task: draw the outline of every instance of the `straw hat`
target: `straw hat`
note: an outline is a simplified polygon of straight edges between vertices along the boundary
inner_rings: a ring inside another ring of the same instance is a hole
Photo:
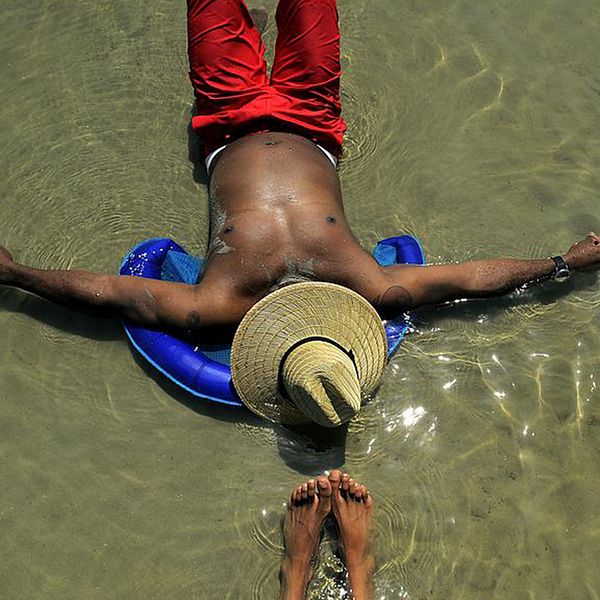
[[[334,427],[350,420],[360,409],[362,401],[378,387],[387,359],[387,344],[385,331],[377,312],[362,296],[342,286],[320,282],[293,284],[273,292],[254,305],[245,316],[236,332],[232,345],[231,360],[232,381],[242,401],[254,412],[270,420],[290,424],[299,424],[314,421],[324,426]]]

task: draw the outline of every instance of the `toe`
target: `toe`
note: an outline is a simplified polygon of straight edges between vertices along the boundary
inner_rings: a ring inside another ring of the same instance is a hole
[[[341,488],[344,493],[347,493],[349,489],[349,479],[350,479],[348,474],[345,473],[342,475]]]
[[[336,490],[339,489],[341,481],[341,477],[342,477],[341,471],[334,469],[329,473],[328,480],[330,484],[332,489]]]
[[[301,486],[299,486],[295,488],[295,489],[292,497],[294,504],[298,504],[301,500]]]
[[[357,488],[356,496],[359,501],[365,501],[367,496],[367,490],[365,486],[363,485],[358,485],[358,490]]]
[[[307,495],[309,500],[313,499],[315,495],[315,481],[316,480],[312,479],[307,482]]]
[[[301,487],[301,499],[302,501],[306,501],[308,496],[308,487],[307,483],[303,483]]]
[[[317,485],[319,493],[322,497],[327,497],[331,496],[332,490],[332,485],[329,479],[323,476],[317,477]],[[339,481],[338,484],[339,487]]]
[[[321,476],[317,478],[318,498],[318,511],[324,518],[328,515],[332,508],[332,488],[328,478]]]

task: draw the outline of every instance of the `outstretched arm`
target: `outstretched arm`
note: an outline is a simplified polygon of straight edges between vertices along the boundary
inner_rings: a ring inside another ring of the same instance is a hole
[[[435,304],[461,298],[476,298],[496,296],[515,289],[525,284],[551,277],[556,266],[552,259],[527,260],[511,259],[492,259],[466,262],[458,264],[425,266],[421,267],[400,265],[385,268],[383,280],[379,286],[379,293],[374,303],[379,308],[385,312],[396,313],[429,304]],[[600,264],[600,237],[592,233],[583,240],[573,245],[563,257],[571,270],[588,268]]]
[[[0,245],[0,284],[10,285],[35,294],[52,301],[75,308],[91,310],[96,313],[113,313],[146,325],[187,329],[197,329],[202,327],[230,324],[237,318],[225,298],[207,294],[203,285],[194,286],[136,277],[116,276],[77,270],[61,270],[55,271],[30,268],[15,262],[8,251]]]

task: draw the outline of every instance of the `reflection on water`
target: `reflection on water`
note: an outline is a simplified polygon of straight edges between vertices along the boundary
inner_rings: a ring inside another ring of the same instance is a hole
[[[419,312],[411,335],[390,363],[382,389],[344,436],[332,439],[267,426],[242,413],[197,405],[145,371],[132,356],[115,322],[90,319],[5,289],[0,291],[0,400],[2,404],[0,527],[3,541],[0,587],[5,598],[276,598],[282,506],[293,484],[323,469],[341,465],[370,487],[377,502],[377,598],[596,598],[600,593],[596,556],[600,549],[598,467],[600,457],[597,367],[600,354],[600,288],[597,275],[590,272],[559,288],[549,283],[499,300],[467,303]],[[592,0],[488,3],[459,0],[427,3],[349,0],[341,4],[345,115],[350,127],[341,172],[349,220],[366,247],[398,231],[419,235],[431,262],[493,256],[545,256],[561,252],[590,229],[599,229],[600,77],[596,63],[600,9]],[[24,262],[47,267],[86,267],[112,272],[130,245],[146,237],[169,235],[194,252],[201,252],[207,240],[207,192],[189,159],[188,121],[192,102],[186,76],[184,3],[157,0],[149,5],[118,1],[36,2],[7,7],[1,26],[2,158],[4,181],[0,238]],[[335,554],[335,534],[328,530],[310,597],[343,598],[343,569]],[[272,46],[275,30],[272,22],[264,38]]]

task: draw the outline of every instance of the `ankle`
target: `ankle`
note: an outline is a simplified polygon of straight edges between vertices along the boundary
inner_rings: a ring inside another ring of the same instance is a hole
[[[367,552],[356,555],[345,556],[345,560],[346,568],[349,573],[356,571],[357,572],[366,573],[372,576],[375,570],[375,560],[374,556],[371,552]]]
[[[281,587],[280,600],[304,600],[308,583],[310,579],[311,571],[309,558],[305,559],[293,558],[285,556],[281,566]]]
[[[354,558],[346,561],[346,566],[348,577],[348,582],[352,593],[351,597],[355,600],[372,600],[374,596],[373,581],[373,577],[375,569],[375,561],[373,555],[369,554],[360,558]]]

